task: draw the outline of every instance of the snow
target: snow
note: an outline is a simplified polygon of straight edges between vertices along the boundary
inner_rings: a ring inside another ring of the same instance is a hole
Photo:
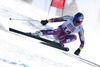
[[[21,1],[15,0],[0,0],[0,34],[0,67],[92,67],[92,66],[82,62],[76,59],[66,55],[62,53],[63,51],[38,43],[41,41],[25,36],[21,35],[11,32],[8,31],[9,27],[17,29],[22,31],[29,32],[33,32],[38,29],[31,26],[37,23],[37,25],[34,25],[40,29],[41,25],[39,25],[39,21],[46,18],[47,18],[47,13],[46,13],[38,8],[34,7],[33,6]],[[100,43],[98,38],[100,37],[99,33],[96,32],[92,30],[91,29],[93,25],[89,26],[89,28],[88,25],[85,28],[85,39],[86,41],[85,46],[82,51],[80,56],[85,59],[92,61],[100,65],[99,58],[100,54],[99,53],[99,43]],[[79,45],[76,44],[79,44],[79,40],[75,41],[76,42],[66,44],[70,49],[70,50],[68,53],[74,54],[72,53],[76,50]],[[10,20],[9,19],[9,18],[11,18],[24,19],[28,21]],[[90,21],[88,17],[86,12],[82,11],[83,12],[84,12],[87,18],[87,20],[85,20],[85,22]],[[55,16],[51,14],[50,16],[54,17],[52,16]],[[38,21],[34,21],[34,19],[38,20]],[[79,2],[80,4],[80,1],[77,1],[77,3]],[[46,6],[47,8],[48,10],[48,6]],[[46,0],[42,1],[44,2]],[[79,9],[81,7],[80,5]],[[86,23],[83,24],[86,25]],[[49,2],[51,1],[46,1]],[[13,2],[13,6],[12,4]],[[93,21],[95,21],[94,19]]]

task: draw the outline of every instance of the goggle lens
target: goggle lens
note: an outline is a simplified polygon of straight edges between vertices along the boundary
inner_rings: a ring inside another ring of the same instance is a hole
[[[74,20],[77,24],[81,24],[82,22],[83,21],[75,20]]]

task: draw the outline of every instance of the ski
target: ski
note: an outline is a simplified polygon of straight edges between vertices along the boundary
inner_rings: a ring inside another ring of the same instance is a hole
[[[15,33],[16,33],[30,37],[41,41],[40,43],[46,45],[59,49],[65,51],[69,51],[69,48],[65,48],[60,44],[56,42],[45,39],[34,35],[28,34],[30,33],[20,31],[12,28],[9,28],[9,31],[11,31]],[[68,56],[78,60],[91,66],[96,67],[100,67],[99,65],[91,61],[84,59],[79,56],[73,55],[65,52],[61,52],[64,54]]]
[[[29,34],[31,33],[24,32],[11,28],[9,28],[9,32],[10,31],[23,35],[33,38],[34,38],[41,41],[40,43],[44,44],[45,45],[51,46],[52,47],[57,48],[64,51],[69,51],[69,48],[65,47],[64,47],[59,43],[49,40],[48,40],[44,38],[39,37],[34,35]]]

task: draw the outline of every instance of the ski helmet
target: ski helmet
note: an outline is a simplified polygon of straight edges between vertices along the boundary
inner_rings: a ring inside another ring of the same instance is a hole
[[[84,15],[80,12],[78,12],[78,13],[74,15],[74,20],[75,22],[80,24],[80,22],[81,24],[84,18]]]

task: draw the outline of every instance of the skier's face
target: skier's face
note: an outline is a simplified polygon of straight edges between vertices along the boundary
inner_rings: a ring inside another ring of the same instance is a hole
[[[81,24],[82,22],[83,21],[74,20],[75,27],[76,26],[77,26]]]
[[[80,17],[79,20],[75,20],[73,21],[75,26],[76,26],[80,25],[83,21],[83,17]]]

